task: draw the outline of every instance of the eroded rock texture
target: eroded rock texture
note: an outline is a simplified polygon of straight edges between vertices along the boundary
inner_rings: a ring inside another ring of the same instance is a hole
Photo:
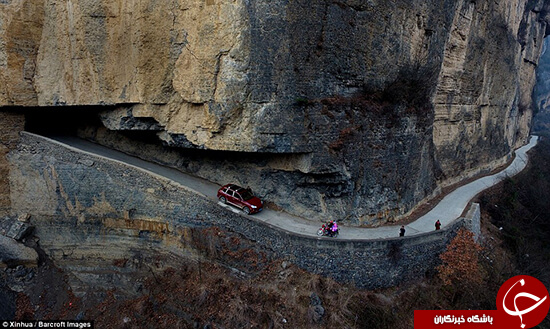
[[[539,62],[536,72],[536,77],[537,81],[533,95],[536,106],[537,113],[534,119],[533,128],[534,132],[546,131],[550,131],[550,52],[548,47],[550,46],[550,39],[545,39],[544,49]]]
[[[479,169],[489,163],[506,155],[510,150],[524,143],[529,133],[532,111],[531,91],[534,84],[534,75],[546,31],[546,16],[548,4],[541,1],[502,1],[497,3],[488,1],[476,2],[471,1],[459,4],[445,49],[443,63],[434,100],[435,113],[434,128],[434,143],[436,150],[436,162],[440,167],[446,179],[459,176],[465,172]]]
[[[262,197],[293,213],[314,218],[347,219],[354,224],[376,224],[402,216],[442,186],[500,163],[528,137],[531,117],[531,89],[546,27],[548,3],[542,0],[472,1],[443,0],[247,1],[194,0],[129,2],[92,0],[9,0],[0,2],[0,104],[14,107],[73,106],[76,112],[81,105],[109,105],[100,115],[104,128],[88,128],[86,135],[119,148],[133,151],[198,174],[221,184],[229,181],[249,185]],[[159,147],[143,152],[137,142],[128,141],[107,131],[154,133],[158,141],[181,149],[177,151]]]
[[[0,216],[4,216],[9,214],[11,209],[9,173],[10,173],[10,165],[7,159],[7,155],[10,151],[14,150],[19,142],[19,137],[18,132],[24,129],[24,116],[5,112],[0,112],[0,193]]]

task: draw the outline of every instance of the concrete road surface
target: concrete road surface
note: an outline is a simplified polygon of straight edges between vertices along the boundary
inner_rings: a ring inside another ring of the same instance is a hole
[[[513,176],[525,168],[528,158],[526,152],[536,145],[538,137],[533,135],[528,144],[516,150],[516,156],[514,160],[507,168],[496,174],[478,179],[455,190],[442,199],[439,204],[426,214],[410,224],[406,225],[406,236],[413,235],[434,230],[434,223],[438,218],[441,222],[443,227],[449,224],[460,216],[472,198],[483,190],[496,184],[508,176]],[[167,178],[192,190],[217,203],[221,207],[225,207],[237,213],[242,213],[239,209],[218,202],[216,195],[219,185],[200,178],[189,175],[175,169],[149,162],[75,137],[63,136],[54,136],[50,138],[68,148],[95,156],[119,162],[145,171],[151,174]],[[309,236],[317,236],[317,231],[321,225],[321,221],[308,220],[282,212],[266,209],[260,213],[248,216],[249,219],[268,223],[286,230]],[[340,234],[337,240],[364,240],[397,237],[399,233],[399,225],[368,228],[347,227],[340,225]]]

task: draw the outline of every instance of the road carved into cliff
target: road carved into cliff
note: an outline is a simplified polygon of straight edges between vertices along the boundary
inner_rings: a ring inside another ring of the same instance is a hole
[[[528,144],[516,150],[516,156],[514,160],[508,167],[493,175],[483,177],[460,187],[447,195],[429,212],[415,221],[405,226],[407,236],[420,234],[433,231],[435,221],[440,220],[443,228],[457,219],[464,211],[473,197],[482,191],[498,183],[507,177],[513,176],[520,172],[526,167],[528,159],[527,152],[537,144],[538,136],[532,136]],[[55,136],[49,138],[54,142],[74,151],[81,152],[136,168],[154,176],[159,176],[172,181],[206,198],[231,211],[244,215],[237,209],[217,201],[216,194],[219,186],[201,178],[195,177],[172,168],[146,161],[138,158],[79,138],[67,136]],[[267,223],[287,231],[315,237],[321,221],[308,220],[283,212],[266,209],[262,213],[246,216],[251,220]],[[348,227],[340,225],[341,233],[337,240],[362,240],[392,238],[398,237],[399,232],[399,226],[391,225],[371,228]]]

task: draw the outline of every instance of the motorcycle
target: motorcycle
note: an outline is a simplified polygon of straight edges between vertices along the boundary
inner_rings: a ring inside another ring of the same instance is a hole
[[[323,224],[321,228],[320,227],[316,235],[320,236],[337,237],[339,233],[339,230],[337,225],[335,221],[332,226],[327,224]]]

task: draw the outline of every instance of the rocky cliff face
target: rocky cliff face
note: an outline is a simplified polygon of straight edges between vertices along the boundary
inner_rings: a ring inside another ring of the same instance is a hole
[[[543,51],[536,72],[536,85],[533,93],[533,97],[535,102],[537,113],[534,119],[533,128],[536,131],[546,131],[550,130],[550,52],[548,47],[550,46],[550,40],[546,38]]]
[[[532,111],[531,91],[534,85],[534,76],[546,31],[546,24],[548,4],[541,1],[529,1],[479,2],[472,1],[459,4],[445,49],[444,59],[434,100],[435,113],[434,128],[434,142],[436,149],[436,162],[441,168],[445,178],[459,177],[466,171],[476,170],[507,154],[512,149],[523,143],[529,133]]]
[[[6,158],[9,151],[15,149],[19,141],[18,132],[24,129],[24,116],[5,112],[0,112],[0,179],[0,205],[0,216],[4,216],[10,214],[11,210],[9,172],[10,174],[10,165]]]
[[[531,117],[530,98],[534,74],[546,28],[548,0],[473,1],[437,0],[355,1],[241,1],[197,0],[156,2],[11,0],[0,2],[0,104],[16,111],[20,107],[35,107],[31,114],[44,106],[70,106],[81,112],[80,105],[107,105],[99,117],[106,128],[88,127],[85,134],[112,146],[141,153],[220,183],[231,181],[250,186],[262,197],[293,213],[316,218],[346,218],[354,224],[376,224],[399,217],[442,186],[500,162],[528,136]],[[112,131],[131,132],[133,137],[154,134],[161,145],[179,147],[179,151],[163,147],[140,144],[131,139],[126,142]]]

